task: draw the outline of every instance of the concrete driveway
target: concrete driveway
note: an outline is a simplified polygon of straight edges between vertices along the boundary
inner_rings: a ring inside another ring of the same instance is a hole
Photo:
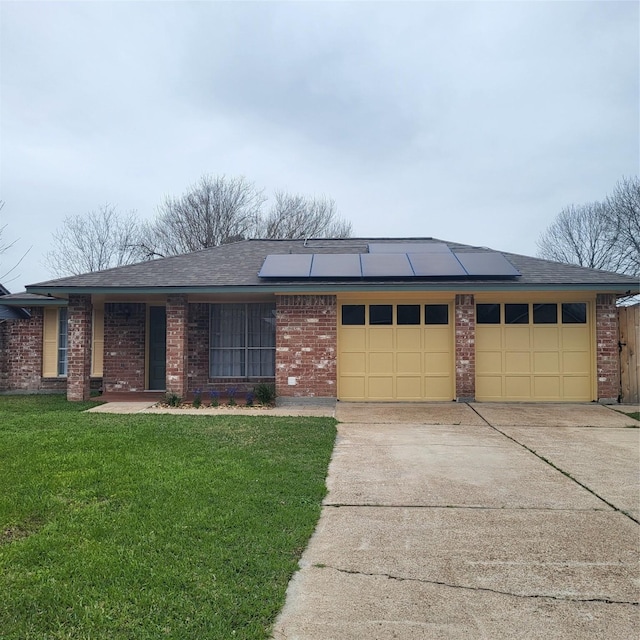
[[[288,590],[286,604],[273,629],[276,640],[418,639],[463,638],[628,639],[637,637],[640,626],[640,431],[637,422],[601,405],[517,405],[479,404],[379,405],[338,403],[336,416],[341,422],[327,480],[328,490],[320,521]]]

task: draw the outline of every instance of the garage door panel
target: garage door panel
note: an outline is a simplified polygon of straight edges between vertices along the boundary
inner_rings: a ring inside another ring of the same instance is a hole
[[[366,343],[366,332],[364,328],[358,327],[348,327],[342,328],[341,335],[341,346],[343,351],[366,351],[367,346]]]
[[[368,346],[370,350],[390,351],[394,349],[394,344],[393,337],[394,333],[392,328],[380,328],[376,327],[369,330],[369,344]]]
[[[533,348],[536,350],[551,350],[556,351],[560,348],[559,337],[559,329],[555,326],[538,326],[534,325],[533,330]]]
[[[351,353],[347,352],[342,354],[340,363],[341,373],[344,374],[365,374],[366,370],[366,355],[364,352],[360,353]]]
[[[547,374],[560,373],[560,354],[557,352],[536,352],[533,357],[534,363],[534,367],[533,372],[536,374]]]
[[[565,351],[562,355],[563,367],[563,373],[580,373],[588,375],[590,364],[589,352],[570,352]]]
[[[505,378],[505,395],[513,399],[527,399],[531,397],[531,380],[529,376],[507,376]]]
[[[494,376],[484,375],[476,379],[476,395],[480,398],[491,400],[501,399],[504,395],[502,387],[503,380],[502,376]]]
[[[424,370],[426,374],[442,374],[449,375],[452,366],[451,359],[451,354],[447,353],[426,353],[424,356]]]
[[[444,325],[442,326],[429,326],[424,331],[424,350],[428,352],[433,351],[451,350],[451,331],[448,325]]]
[[[509,326],[505,328],[505,348],[508,350],[530,350],[530,332],[528,326]]]
[[[395,370],[397,374],[421,374],[421,354],[418,352],[413,352],[409,353],[396,353],[396,368]]]
[[[368,370],[370,374],[388,374],[394,372],[393,359],[394,354],[390,352],[383,353],[373,352],[369,354],[369,365]]]
[[[421,350],[421,340],[422,334],[419,327],[398,327],[396,330],[396,348],[399,350]]]
[[[562,330],[562,341],[564,349],[581,350],[585,350],[585,346],[589,344],[589,331],[585,326],[571,327],[564,326]]]
[[[590,380],[588,375],[586,376],[565,376],[563,379],[563,395],[564,399],[578,402],[581,401],[585,402],[590,401]]]
[[[483,352],[476,352],[476,363],[477,371],[480,371],[484,373],[501,373],[502,369],[502,351]]]
[[[396,376],[396,395],[397,399],[406,400],[414,400],[422,398],[422,380],[421,376]]]
[[[561,383],[561,376],[534,376],[534,386],[533,390],[534,394],[537,399],[554,400],[560,400],[562,396]]]
[[[390,400],[394,399],[394,387],[393,383],[394,379],[393,376],[378,377],[376,376],[370,376],[368,381],[369,385],[367,397],[382,400]]]
[[[341,393],[342,397],[346,400],[360,400],[366,398],[366,379],[364,375],[360,377],[341,377],[340,383]]]
[[[505,371],[507,374],[514,373],[523,373],[528,374],[531,369],[531,355],[529,351],[522,352],[520,351],[514,351],[512,352],[506,352],[505,357]]]
[[[502,350],[503,347],[502,342],[502,328],[498,326],[476,325],[476,339],[478,344],[481,344],[483,349],[490,350]]]
[[[448,376],[439,376],[433,377],[429,376],[425,378],[425,396],[433,400],[447,401],[451,399],[454,392],[452,388],[452,379]]]

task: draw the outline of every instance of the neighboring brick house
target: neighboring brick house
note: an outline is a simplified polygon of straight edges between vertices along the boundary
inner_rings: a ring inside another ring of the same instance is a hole
[[[65,390],[72,401],[87,398],[92,387],[108,392],[168,391],[184,396],[196,389],[250,389],[259,382],[274,382],[278,398],[328,397],[348,401],[616,401],[619,394],[619,373],[616,298],[639,291],[638,281],[631,277],[428,238],[394,239],[248,240],[183,255],[30,285],[24,294],[3,295],[2,304],[28,310],[29,317],[11,318],[2,324],[0,391]]]

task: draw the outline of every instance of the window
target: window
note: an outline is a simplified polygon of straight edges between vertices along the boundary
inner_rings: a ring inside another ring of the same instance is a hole
[[[429,304],[425,306],[425,324],[432,325],[444,324],[444,325],[448,324],[448,305],[444,304]]]
[[[500,324],[500,304],[476,304],[476,320],[478,324]]]
[[[401,304],[397,306],[397,325],[420,325],[420,305],[403,305]]]
[[[58,316],[58,343],[57,372],[58,376],[67,376],[67,371],[68,321],[68,313],[67,308],[60,308]]]
[[[393,324],[393,305],[379,305],[373,304],[369,306],[369,325],[389,325]]]
[[[533,304],[533,320],[534,324],[553,324],[557,323],[557,304]]]
[[[505,324],[529,324],[529,304],[505,304]]]
[[[586,324],[586,303],[562,303],[562,320],[563,324]]]
[[[271,303],[248,304],[237,303],[235,304],[211,304],[210,321],[210,377],[275,377],[275,305]]]
[[[342,325],[365,325],[365,305],[342,305]]]

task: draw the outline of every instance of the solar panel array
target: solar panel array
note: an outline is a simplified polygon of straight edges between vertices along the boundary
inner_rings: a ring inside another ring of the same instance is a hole
[[[475,252],[452,252],[445,243],[408,243],[386,244],[379,243],[369,245],[370,253],[362,254],[351,253],[341,254],[272,254],[267,256],[258,275],[263,278],[404,278],[427,277],[513,277],[522,275],[502,254],[493,251]]]

